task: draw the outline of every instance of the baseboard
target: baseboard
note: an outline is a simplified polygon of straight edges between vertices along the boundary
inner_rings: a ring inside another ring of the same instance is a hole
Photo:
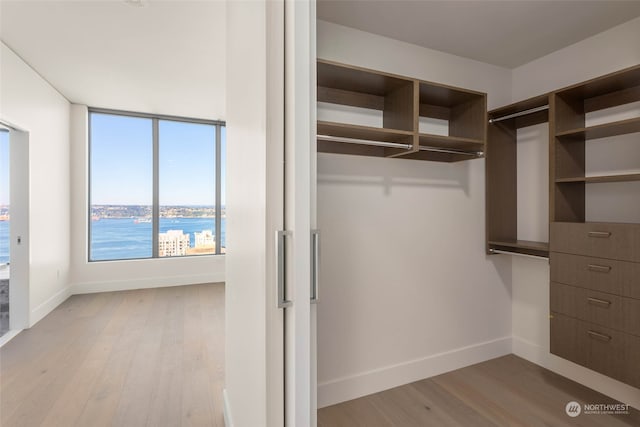
[[[129,280],[121,280],[81,283],[72,285],[72,294],[82,294],[117,291],[143,289],[177,286],[189,285],[203,283],[213,283],[224,282],[224,273],[216,273],[203,275],[179,276],[167,276]]]
[[[530,341],[514,336],[513,339],[513,353],[520,357],[585,386],[621,402],[628,404],[636,409],[640,409],[640,389],[628,385],[569,361],[549,353],[547,349]],[[605,402],[587,402],[590,403],[607,403]]]
[[[223,411],[224,421],[225,427],[233,427],[233,424],[231,414],[230,406],[227,392],[226,388],[224,389],[223,390]]]
[[[477,344],[386,367],[322,383],[318,387],[318,407],[321,408],[395,387],[437,375],[494,358],[510,354],[512,350],[511,337],[504,337],[498,339]]]
[[[39,321],[47,315],[72,295],[72,286],[67,286],[59,291],[47,300],[32,310],[31,310],[29,318],[29,327],[32,327]]]

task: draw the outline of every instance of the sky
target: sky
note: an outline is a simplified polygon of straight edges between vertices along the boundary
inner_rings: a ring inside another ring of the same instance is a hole
[[[152,119],[91,113],[91,204],[152,205],[152,164],[153,160],[152,143]],[[211,206],[215,204],[215,179],[213,166],[215,162],[215,126],[199,124],[159,120],[159,177],[160,205],[207,205]],[[223,154],[226,147],[226,128],[222,127]],[[225,194],[223,180],[222,202],[224,206]],[[227,172],[224,165],[221,173]]]
[[[0,130],[0,205],[9,205],[9,131]]]

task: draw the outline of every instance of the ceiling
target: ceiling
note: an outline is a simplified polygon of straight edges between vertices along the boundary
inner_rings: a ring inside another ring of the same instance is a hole
[[[400,40],[445,52],[508,68],[514,68],[620,24],[640,16],[640,0],[615,1],[611,0],[591,1],[572,0],[568,1],[533,1],[529,0],[489,1],[485,0],[459,1],[353,0],[317,0],[317,18],[323,20]]]
[[[225,13],[225,2],[221,0],[154,0],[28,1],[0,0],[0,39],[67,98],[72,102],[96,107],[214,119],[225,119]],[[318,18],[454,54],[507,67],[515,67],[640,15],[640,0],[622,1],[490,1],[318,0]]]
[[[0,39],[70,101],[97,107],[215,119],[225,119],[225,7],[222,1],[172,1],[150,0],[102,1],[9,1],[1,0],[0,5]]]

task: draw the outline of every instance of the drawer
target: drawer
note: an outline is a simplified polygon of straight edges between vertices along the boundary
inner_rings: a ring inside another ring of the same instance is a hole
[[[559,313],[630,334],[640,336],[640,300],[622,297],[577,287],[552,282],[550,290],[550,308],[552,312]]]
[[[551,328],[550,349],[551,353],[618,380],[636,387],[640,387],[640,370],[637,363],[640,359],[640,338],[552,312],[550,324]]]
[[[582,223],[552,222],[550,229],[550,251],[627,261],[640,262],[640,224],[602,223]]]
[[[640,299],[640,263],[627,262],[552,252],[550,256],[550,269],[551,281],[571,285],[622,296]]]

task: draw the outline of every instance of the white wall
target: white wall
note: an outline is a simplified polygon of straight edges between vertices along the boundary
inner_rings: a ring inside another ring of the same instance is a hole
[[[318,158],[318,225],[322,235],[320,285],[320,301],[318,305],[318,356],[319,406],[323,406],[437,374],[511,352],[511,275],[509,257],[485,255],[484,196],[484,161],[475,160],[453,164],[321,154]],[[318,25],[318,57],[408,76],[488,92],[490,108],[510,103],[510,70],[466,59],[321,21]]]
[[[225,278],[225,255],[121,261],[99,262],[88,262],[88,217],[87,213],[88,199],[88,116],[87,107],[83,105],[71,104],[71,133],[71,277],[72,290],[74,294],[167,286],[185,285],[197,283],[222,282]]]
[[[70,241],[69,142],[69,102],[46,82],[2,42],[0,49],[0,117],[5,120],[29,132],[30,209],[29,216],[30,245],[29,263],[30,291],[30,304],[29,325],[33,325],[69,296]]]
[[[640,409],[640,390],[636,389],[552,355],[549,352],[549,268],[547,261],[513,257],[513,349],[514,353],[635,407]],[[640,63],[640,17],[513,70],[513,101],[523,99],[579,82]],[[613,165],[617,168],[638,167],[637,160],[640,156],[636,134],[632,138],[622,137],[619,142],[624,149],[626,159],[634,159],[635,167],[624,159],[610,159],[611,144],[590,142],[587,151],[587,174],[609,172],[606,165],[604,170],[596,170],[596,163]],[[627,191],[628,198],[616,201],[615,208],[625,208],[619,214],[618,220],[640,220],[637,199],[637,183],[613,184],[618,190]],[[606,199],[613,187],[602,188],[600,184],[588,188],[587,219],[604,218],[603,206],[613,205]],[[632,105],[630,109],[637,118],[638,108]],[[588,118],[594,122],[601,118],[596,114]],[[635,154],[629,147],[635,143]],[[543,210],[539,210],[539,215],[547,215]],[[616,117],[609,112],[609,118]]]

